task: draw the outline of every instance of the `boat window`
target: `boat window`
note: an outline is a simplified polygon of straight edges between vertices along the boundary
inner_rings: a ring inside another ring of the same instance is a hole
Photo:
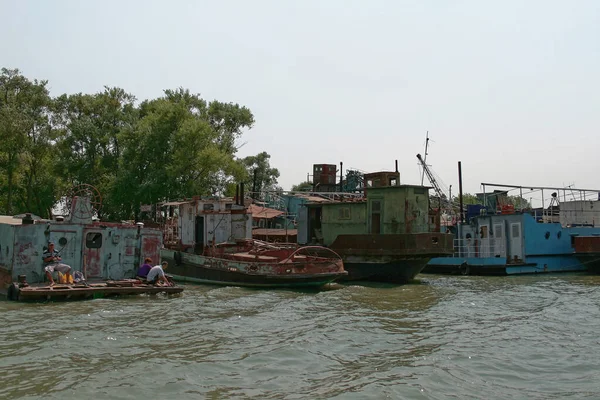
[[[520,225],[518,224],[512,224],[511,229],[512,227],[512,237],[515,238],[520,237]]]
[[[488,237],[488,226],[482,226],[480,229],[480,235],[482,239]]]
[[[379,201],[374,201],[372,202],[372,206],[371,208],[373,213],[379,213],[381,210],[381,202]]]
[[[86,247],[89,248],[100,248],[102,245],[102,234],[99,232],[91,232],[86,234]]]
[[[350,219],[350,208],[348,207],[343,207],[339,209],[339,219]]]
[[[502,237],[502,225],[495,225],[494,228],[494,235],[497,239],[501,239]]]
[[[232,206],[232,203],[226,203],[225,205],[225,209],[227,210],[231,210]]]
[[[210,211],[214,210],[214,204],[210,203],[207,203],[203,204],[203,210],[206,211]]]
[[[414,188],[413,191],[415,195],[418,194],[425,194],[426,190],[425,188]]]
[[[67,237],[61,237],[58,241],[59,245],[64,247],[68,242],[69,241],[65,238]]]

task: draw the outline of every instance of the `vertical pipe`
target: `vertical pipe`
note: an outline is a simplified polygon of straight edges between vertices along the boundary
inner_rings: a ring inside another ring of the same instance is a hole
[[[340,162],[340,187],[339,185],[340,192],[343,192],[343,162]]]
[[[240,205],[245,206],[244,182],[241,182],[240,185]]]
[[[255,168],[253,172],[253,179],[252,196],[250,196],[254,199],[256,199],[257,185],[257,168]]]
[[[238,183],[236,186],[235,203],[236,205],[240,205],[240,201],[239,194],[240,185]]]
[[[462,170],[461,163],[459,160],[458,165],[459,185],[459,192],[460,222],[464,223],[463,201],[463,197],[462,178]]]
[[[398,165],[398,160],[395,160],[395,172],[397,173],[399,172]]]
[[[544,191],[542,188],[541,192],[542,200],[542,220],[544,223],[545,213],[545,206],[544,195]]]

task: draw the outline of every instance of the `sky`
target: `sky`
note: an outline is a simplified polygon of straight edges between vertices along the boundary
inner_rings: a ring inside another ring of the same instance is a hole
[[[279,184],[286,190],[306,179],[315,163],[328,163],[369,172],[394,169],[397,159],[403,185],[422,183],[416,153],[423,153],[427,131],[430,138],[427,162],[444,187],[458,193],[458,161],[462,162],[463,192],[480,192],[482,182],[523,185],[600,189],[600,2],[594,0],[562,1],[486,1],[280,0],[66,1],[0,0],[5,17],[0,25],[0,67],[17,68],[29,79],[48,79],[51,95],[100,92],[105,85],[122,87],[140,100],[160,97],[165,89],[184,87],[208,100],[237,103],[251,109],[257,122],[240,140],[239,158],[265,151],[271,155],[271,165],[280,170]]]

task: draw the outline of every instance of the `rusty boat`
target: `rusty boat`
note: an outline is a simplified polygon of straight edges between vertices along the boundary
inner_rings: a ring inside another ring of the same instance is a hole
[[[53,219],[42,219],[31,214],[16,216],[0,216],[0,294],[11,300],[64,300],[105,297],[119,295],[167,293],[171,294],[183,292],[183,288],[179,286],[158,286],[144,284],[134,279],[136,270],[144,258],[149,257],[158,262],[163,237],[160,229],[146,227],[140,223],[115,223],[93,220],[100,203],[99,194],[92,188],[86,187],[68,200],[69,206],[65,216],[58,216]],[[46,244],[50,241],[54,242],[63,262],[71,266],[73,276],[81,277],[70,283],[61,284],[57,276],[53,277],[57,284],[50,286],[46,280],[42,257]]]
[[[318,287],[323,286],[347,275],[341,257],[330,249],[319,246],[300,246],[288,243],[269,243],[252,239],[252,214],[241,200],[244,195],[231,199],[207,199],[195,198],[191,200],[163,203],[164,248],[160,250],[161,260],[169,262],[169,274],[177,281],[225,285],[272,288],[281,287]]]
[[[451,255],[453,251],[453,235],[440,232],[439,214],[430,208],[429,187],[413,185],[400,185],[400,173],[396,170],[365,174],[360,188],[353,193],[330,193],[330,201],[306,202],[298,209],[298,242],[302,244],[319,244],[329,247],[341,256],[348,275],[341,280],[358,281],[371,281],[395,283],[409,283],[424,269],[431,258]]]

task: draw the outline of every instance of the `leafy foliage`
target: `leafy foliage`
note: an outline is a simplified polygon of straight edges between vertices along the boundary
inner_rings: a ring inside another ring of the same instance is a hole
[[[279,170],[270,166],[270,155],[264,151],[254,156],[250,156],[243,158],[242,163],[246,169],[247,176],[245,180],[245,185],[255,193],[266,191],[283,191],[277,184],[278,183],[277,179],[280,175]]]
[[[105,219],[131,219],[138,216],[140,205],[197,195],[217,195],[229,193],[237,182],[249,179],[249,169],[256,169],[262,189],[276,186],[279,171],[269,166],[269,155],[265,152],[241,160],[236,158],[237,148],[236,143],[245,131],[254,125],[254,117],[250,110],[237,104],[214,101],[209,102],[183,88],[164,91],[164,96],[139,103],[133,95],[120,88],[106,87],[100,93],[63,95],[53,98],[49,94],[46,81],[31,81],[17,71],[4,68],[0,75],[0,135],[3,145],[0,149],[0,206],[7,215],[30,211],[49,218],[53,205],[73,186],[84,183],[94,185],[104,197],[100,216]]]
[[[293,185],[291,189],[292,192],[309,192],[313,190],[313,186],[311,182],[307,181],[300,183],[296,185]]]

